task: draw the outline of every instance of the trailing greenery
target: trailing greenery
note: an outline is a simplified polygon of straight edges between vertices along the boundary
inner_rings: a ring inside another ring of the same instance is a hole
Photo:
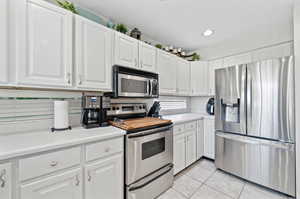
[[[127,27],[123,24],[117,24],[115,28],[116,31],[126,34],[128,31]]]
[[[159,49],[162,49],[162,45],[160,44],[156,44],[155,47]]]
[[[195,52],[192,56],[192,61],[199,61],[200,59],[200,55],[199,55],[196,53]]]
[[[76,14],[78,14],[78,13],[73,3],[72,3],[68,1],[63,1],[55,0],[59,6]]]

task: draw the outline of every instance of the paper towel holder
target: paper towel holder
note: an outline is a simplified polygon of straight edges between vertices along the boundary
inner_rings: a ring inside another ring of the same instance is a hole
[[[72,130],[72,128],[70,125],[69,127],[60,129],[55,128],[51,128],[51,131],[52,133],[56,131],[61,131]]]

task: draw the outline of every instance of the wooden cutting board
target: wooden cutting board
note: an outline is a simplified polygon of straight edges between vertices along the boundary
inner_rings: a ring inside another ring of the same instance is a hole
[[[171,123],[171,120],[167,120],[156,118],[148,117],[144,117],[146,118],[131,119],[125,120],[122,122],[117,122],[111,121],[109,122],[111,125],[122,129],[128,131],[142,128],[149,127],[157,125],[167,124]]]

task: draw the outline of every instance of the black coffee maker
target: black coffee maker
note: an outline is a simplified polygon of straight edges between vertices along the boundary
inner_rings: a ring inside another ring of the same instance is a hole
[[[83,96],[82,103],[82,126],[87,129],[91,128],[102,127],[108,126],[107,114],[107,110],[110,106],[110,99],[109,97],[101,96]]]

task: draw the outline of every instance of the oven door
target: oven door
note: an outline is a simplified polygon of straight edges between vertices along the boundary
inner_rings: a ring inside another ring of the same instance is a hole
[[[164,127],[149,130],[127,135],[126,138],[126,184],[129,185],[144,177],[157,170],[173,162],[173,129],[172,125]]]
[[[118,88],[117,86],[118,92],[118,96],[121,97],[150,97],[150,81],[149,79],[144,77],[131,75],[123,74],[119,73],[118,76]]]

